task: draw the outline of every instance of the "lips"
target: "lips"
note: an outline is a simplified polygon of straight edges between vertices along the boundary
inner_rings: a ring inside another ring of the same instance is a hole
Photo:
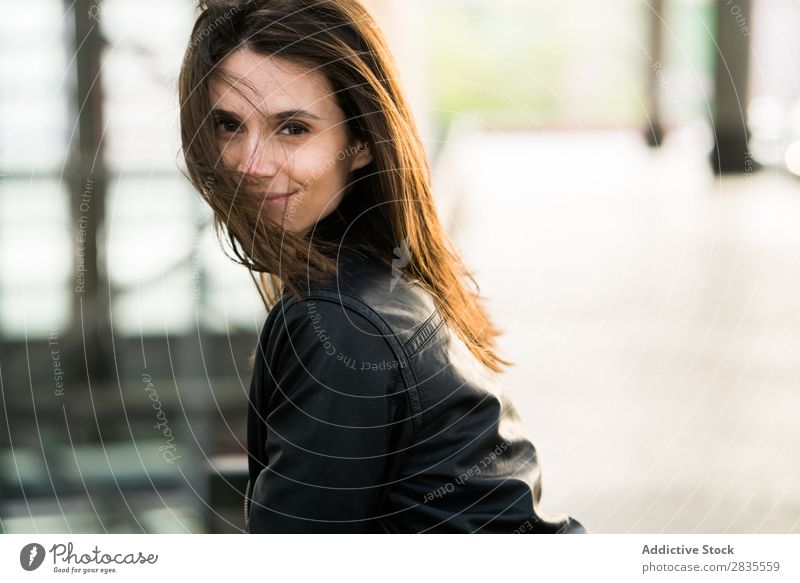
[[[290,197],[298,192],[293,192],[291,193],[285,193],[281,194],[269,193],[265,194],[265,200],[266,204],[273,205],[278,205],[282,204]]]

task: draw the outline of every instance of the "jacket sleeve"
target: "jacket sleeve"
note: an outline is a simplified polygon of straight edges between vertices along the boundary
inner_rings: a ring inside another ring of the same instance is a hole
[[[265,447],[267,464],[259,473],[253,485],[248,533],[324,532],[369,532],[374,530],[384,484],[392,421],[396,413],[394,393],[399,364],[387,339],[368,319],[336,302],[325,300],[305,300],[288,306],[282,319],[277,317],[263,362],[265,378],[271,378],[275,388],[267,398],[266,415],[267,436]]]

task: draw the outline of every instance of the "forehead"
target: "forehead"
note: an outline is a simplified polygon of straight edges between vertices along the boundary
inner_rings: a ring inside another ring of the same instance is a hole
[[[224,58],[217,66],[217,70],[224,74],[225,80],[220,79],[214,74],[209,81],[209,91],[213,106],[229,109],[251,110],[254,103],[268,114],[291,109],[305,109],[324,118],[336,117],[340,110],[334,98],[329,82],[320,69],[315,69],[280,58],[258,54],[247,48],[238,50]],[[240,96],[239,91],[243,92],[246,97]]]

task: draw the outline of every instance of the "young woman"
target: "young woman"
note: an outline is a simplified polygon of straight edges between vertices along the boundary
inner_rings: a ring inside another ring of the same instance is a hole
[[[182,143],[190,180],[214,211],[216,231],[227,237],[237,261],[248,268],[269,311],[254,356],[248,426],[250,481],[245,497],[245,523],[247,532],[481,532],[494,533],[585,532],[581,524],[570,517],[544,518],[538,509],[542,486],[536,451],[499,381],[503,365],[512,365],[495,352],[497,331],[467,280],[474,282],[442,228],[435,209],[427,159],[384,38],[369,13],[357,0],[251,0],[202,3],[181,71],[180,90]]]

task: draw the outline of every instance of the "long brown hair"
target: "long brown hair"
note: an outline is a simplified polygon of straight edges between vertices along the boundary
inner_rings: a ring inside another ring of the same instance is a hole
[[[336,273],[335,253],[346,229],[347,245],[391,265],[395,248],[403,248],[405,275],[431,292],[441,313],[471,351],[487,367],[496,373],[513,364],[496,353],[496,338],[500,333],[488,316],[475,279],[463,263],[439,220],[431,188],[429,163],[409,106],[398,82],[397,69],[386,42],[373,17],[358,0],[211,0],[202,3],[182,65],[179,82],[181,139],[189,179],[214,211],[214,228],[220,240],[226,236],[234,255],[233,260],[247,267],[268,310],[286,289],[299,295],[301,282],[323,280]],[[317,69],[325,75],[347,120],[347,132],[368,144],[374,160],[351,174],[350,192],[332,214],[320,221],[307,235],[291,233],[263,217],[258,201],[238,192],[244,176],[222,166],[212,115],[208,84],[220,60],[244,46],[260,54],[277,57]],[[468,288],[467,280],[471,280],[475,289]]]

